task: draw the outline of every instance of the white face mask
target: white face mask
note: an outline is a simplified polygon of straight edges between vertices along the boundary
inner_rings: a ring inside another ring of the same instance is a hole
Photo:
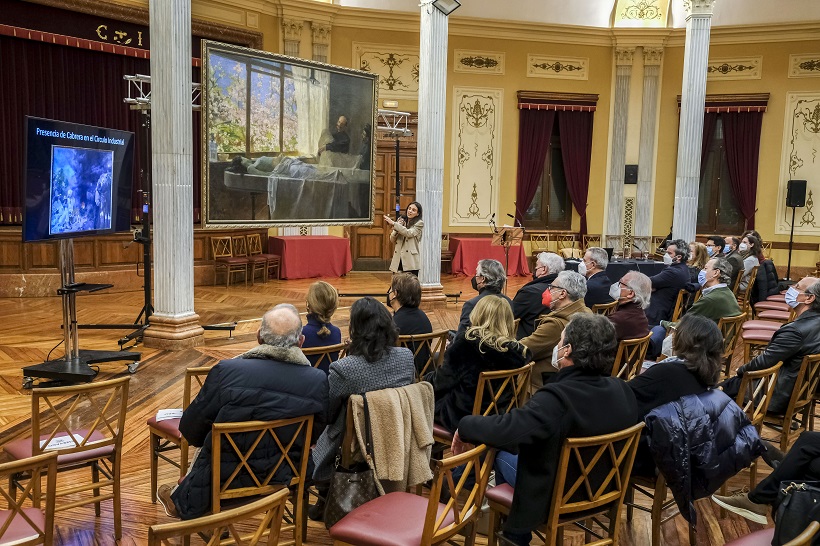
[[[673,261],[672,256],[667,253],[665,253],[663,257],[663,262],[667,265],[672,265]]]
[[[741,243],[738,248],[739,248],[740,251],[743,252],[747,251],[749,247],[748,246],[746,243]]]
[[[621,291],[620,283],[618,282],[612,284],[609,290],[609,295],[611,299],[615,300],[619,300]]]
[[[801,303],[797,301],[797,297],[802,293],[793,286],[788,288],[788,289],[785,295],[785,302],[789,307],[793,309],[797,307]]]
[[[587,271],[585,263],[582,260],[580,263],[579,261],[577,272],[583,276],[586,276]]]
[[[553,349],[551,363],[554,368],[560,369],[559,364],[560,360],[563,360],[564,357],[559,358],[558,355],[559,350],[567,346],[567,345],[560,346],[556,345]]]

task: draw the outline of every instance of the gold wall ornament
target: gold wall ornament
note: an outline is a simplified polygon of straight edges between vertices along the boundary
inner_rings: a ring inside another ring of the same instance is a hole
[[[631,5],[625,7],[622,13],[622,19],[637,19],[641,20],[654,19],[660,19],[662,16],[662,12],[656,3],[656,0],[637,0]]]
[[[527,76],[531,77],[584,80],[588,80],[588,68],[589,58],[559,57],[541,55],[529,54],[527,58]]]
[[[805,108],[795,114],[796,119],[798,118],[802,119],[804,128],[805,130],[815,134],[820,133],[820,103],[815,104],[813,109]]]
[[[792,78],[815,77],[820,77],[820,53],[812,54],[790,55],[789,60],[789,68],[788,77]]]
[[[121,30],[114,30],[109,32],[108,24],[100,24],[95,30],[97,37],[102,40],[108,42],[113,42],[122,45],[132,45],[133,39],[134,38],[129,37],[129,32]],[[135,31],[136,41],[133,45],[139,47],[143,47],[142,39],[143,35],[142,31]]]
[[[489,117],[494,111],[493,104],[489,101],[482,104],[481,98],[476,98],[474,104],[465,104],[461,106],[462,113],[464,112],[466,121],[469,125],[475,128],[480,128],[486,125]]]
[[[454,50],[454,72],[477,73],[495,75],[503,75],[505,72],[505,53],[501,52],[478,51],[472,50]]]
[[[616,28],[661,28],[665,27],[668,19],[669,5],[669,0],[618,0],[615,2],[613,26]]]
[[[374,73],[379,75],[379,93],[382,98],[413,99],[418,99],[419,67],[419,49],[400,45],[357,43],[353,43],[353,62],[361,70]]]
[[[760,79],[762,75],[762,64],[763,60],[762,56],[710,59],[707,66],[707,78],[710,81],[727,80],[739,80]]]
[[[802,226],[809,225],[815,227],[817,227],[815,223],[815,217],[813,213],[813,192],[809,190],[806,205],[806,211],[802,216],[800,225]]]

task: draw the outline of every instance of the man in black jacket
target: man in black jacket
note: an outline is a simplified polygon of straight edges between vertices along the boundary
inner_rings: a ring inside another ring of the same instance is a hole
[[[732,266],[733,270],[731,281],[729,287],[733,289],[740,274],[744,272],[743,258],[737,249],[740,244],[740,239],[733,236],[727,236],[724,240],[724,257],[729,261]]]
[[[553,495],[560,449],[566,438],[609,434],[633,426],[638,420],[637,403],[630,387],[620,379],[610,377],[617,345],[614,328],[605,316],[578,313],[574,316],[564,330],[554,362],[561,369],[550,382],[537,391],[525,406],[502,415],[463,417],[453,439],[453,453],[458,454],[469,444],[485,443],[504,451],[507,462],[510,454],[517,453],[514,492],[510,513],[504,528],[504,536],[516,544],[529,544],[532,531],[545,521]],[[580,469],[573,463],[567,470],[569,484],[580,476]],[[600,486],[601,476],[591,475],[593,489]],[[497,476],[502,473],[497,467]]]
[[[608,295],[612,282],[605,273],[608,263],[608,254],[603,248],[597,247],[591,247],[586,250],[583,260],[585,268],[585,275],[587,278],[587,290],[584,300],[586,306],[591,309],[594,305],[599,304],[611,303],[614,299]]]
[[[773,413],[783,413],[787,408],[803,358],[808,355],[820,353],[820,279],[813,277],[805,277],[794,286],[789,288],[786,298],[787,303],[794,308],[797,318],[792,322],[784,325],[777,330],[763,353],[754,358],[748,363],[738,368],[736,377],[730,378],[723,384],[724,392],[733,398],[737,395],[743,373],[766,369],[775,365],[779,362],[784,362],[778,373],[774,391],[769,404],[769,411]]]
[[[506,272],[503,265],[499,261],[491,259],[483,259],[478,262],[476,269],[476,274],[471,280],[472,288],[478,291],[478,295],[468,300],[463,304],[459,323],[457,333],[465,332],[470,325],[469,317],[472,310],[481,298],[493,294],[498,295],[512,304],[511,300],[507,296],[502,293],[506,279]]]
[[[565,263],[562,257],[557,254],[549,252],[543,252],[538,255],[535,266],[534,279],[519,289],[512,301],[513,314],[516,319],[520,319],[516,339],[521,339],[530,335],[534,330],[536,320],[540,315],[550,313],[549,305],[543,305],[543,293],[555,279],[558,273],[565,269]]]
[[[657,326],[661,320],[671,320],[675,304],[679,291],[684,288],[690,279],[687,263],[689,256],[689,246],[685,241],[678,239],[670,242],[664,255],[664,262],[669,266],[656,275],[650,277],[653,291],[650,304],[646,311],[649,327]]]
[[[179,423],[179,430],[190,444],[201,448],[188,473],[177,488],[165,484],[158,488],[158,497],[169,516],[190,519],[205,515],[211,508],[211,431],[213,423],[252,421],[269,421],[311,415],[315,415],[314,429],[321,429],[328,404],[328,385],[326,373],[312,367],[299,348],[305,337],[301,334],[302,324],[297,309],[289,304],[279,304],[264,315],[257,335],[259,346],[233,359],[221,361],[211,369],[199,393],[185,411]],[[281,451],[272,437],[267,435],[253,451],[248,463],[257,476],[267,476],[269,467],[280,455]],[[227,478],[239,462],[234,450],[228,448],[221,453],[222,474]],[[271,483],[289,484],[293,471],[288,464],[281,464]],[[250,432],[247,438],[240,438],[238,447],[246,454],[257,435]],[[297,440],[290,449],[291,459],[298,465],[303,442]],[[251,476],[240,474],[234,482],[235,487],[252,486]],[[295,431],[283,431],[280,440],[286,446]]]

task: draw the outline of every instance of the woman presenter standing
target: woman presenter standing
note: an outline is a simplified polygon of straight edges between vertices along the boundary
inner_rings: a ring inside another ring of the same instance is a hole
[[[417,276],[420,267],[419,242],[422,236],[423,227],[422,214],[422,207],[419,203],[414,201],[408,205],[404,216],[400,216],[398,220],[394,220],[387,215],[384,216],[385,221],[393,227],[389,239],[396,244],[390,268],[393,273],[403,271]]]

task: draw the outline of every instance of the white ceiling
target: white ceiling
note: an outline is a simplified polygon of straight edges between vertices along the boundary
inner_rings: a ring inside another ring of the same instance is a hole
[[[462,5],[451,17],[469,17],[581,26],[610,27],[614,0],[460,0]],[[820,0],[717,0],[712,21],[713,26],[727,26],[790,23],[801,23],[820,21]],[[420,0],[334,0],[338,5],[386,11],[418,12]],[[672,0],[672,27],[685,27],[683,0]]]

